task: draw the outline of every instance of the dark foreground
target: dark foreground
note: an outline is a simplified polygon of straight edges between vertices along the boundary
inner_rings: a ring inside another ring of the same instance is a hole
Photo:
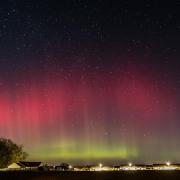
[[[65,180],[114,180],[118,179],[125,180],[132,180],[130,179],[137,180],[155,180],[153,179],[162,180],[176,180],[180,179],[180,171],[130,171],[104,172],[54,172],[40,172],[22,171],[18,171],[14,172],[13,171],[9,172],[0,172],[0,180],[9,180],[13,179],[18,180],[18,179],[23,180],[58,180],[56,179]]]

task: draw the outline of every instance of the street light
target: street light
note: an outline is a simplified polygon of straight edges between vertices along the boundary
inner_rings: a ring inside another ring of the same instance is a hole
[[[128,163],[128,166],[131,167],[132,165],[132,163]]]
[[[102,168],[103,164],[101,163],[99,163],[99,168]]]
[[[171,164],[168,160],[166,163],[167,166],[170,166]]]

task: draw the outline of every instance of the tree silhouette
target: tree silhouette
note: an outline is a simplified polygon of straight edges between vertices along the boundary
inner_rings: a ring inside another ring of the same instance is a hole
[[[23,151],[23,147],[22,145],[18,145],[11,140],[10,139],[0,138],[0,168],[5,168],[12,163],[20,161],[25,160],[28,154],[27,153]]]

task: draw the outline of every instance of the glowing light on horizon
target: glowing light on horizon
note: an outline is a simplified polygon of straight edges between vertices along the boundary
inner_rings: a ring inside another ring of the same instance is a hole
[[[99,163],[99,167],[102,168],[103,164],[101,163]]]

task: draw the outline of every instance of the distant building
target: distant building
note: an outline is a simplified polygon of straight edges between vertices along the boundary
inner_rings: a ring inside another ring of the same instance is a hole
[[[8,166],[8,169],[16,170],[20,170],[33,169],[37,169],[41,164],[41,162],[31,162],[19,161],[21,162],[13,163],[12,164]]]
[[[153,170],[153,165],[146,165],[146,170]]]
[[[94,171],[96,170],[92,168],[95,166],[91,165],[87,165],[85,166],[76,166],[74,167],[74,171]]]
[[[101,166],[96,166],[92,168],[96,171],[112,171],[113,170],[112,167],[108,166],[104,166],[100,167]]]
[[[174,164],[170,165],[173,166],[177,169],[175,170],[180,170],[180,164]]]
[[[9,168],[7,169],[21,169],[25,167],[20,163],[18,162],[17,163],[13,163],[7,167]]]
[[[120,165],[120,170],[135,170],[135,166],[130,163],[128,164],[124,164]]]
[[[113,166],[112,169],[114,171],[119,171],[120,170],[120,166]]]
[[[147,168],[148,166],[144,164],[134,164],[130,163],[127,165],[128,164],[122,165],[121,164],[119,170],[147,170]]]
[[[109,166],[104,166],[101,164],[97,165],[92,165],[80,166],[76,166],[74,167],[74,171],[112,171],[113,169],[113,167]]]
[[[147,165],[143,164],[137,164],[133,167],[135,167],[135,170],[147,170]]]
[[[164,164],[153,164],[153,170],[174,170],[179,169],[179,166],[176,164],[168,164],[170,165]]]
[[[65,171],[72,170],[73,170],[72,166],[66,163],[62,163],[58,166],[55,166],[55,170]]]
[[[55,166],[50,165],[46,164],[44,164],[40,166],[39,165],[38,170],[43,171],[51,171],[55,170]]]

